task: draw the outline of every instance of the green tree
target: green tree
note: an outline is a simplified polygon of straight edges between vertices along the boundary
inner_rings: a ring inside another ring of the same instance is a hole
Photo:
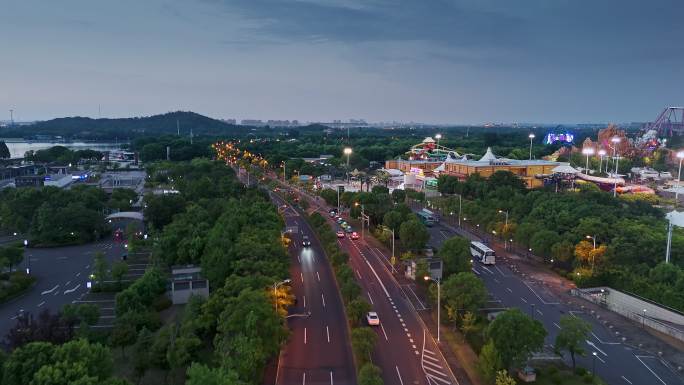
[[[591,330],[591,325],[582,319],[571,315],[565,315],[560,318],[560,329],[555,341],[555,351],[559,354],[565,349],[570,355],[572,361],[573,369],[574,371],[576,364],[575,359],[576,354],[584,355],[585,351],[583,346]]]
[[[479,356],[478,368],[485,380],[489,383],[494,381],[497,371],[501,369],[503,366],[500,355],[491,339],[481,349]]]
[[[56,347],[50,343],[44,342],[31,342],[15,350],[7,359],[4,365],[4,371],[2,381],[2,385],[25,385],[31,383],[34,374],[43,366],[52,362],[52,357]]]
[[[111,273],[113,279],[117,281],[117,284],[120,289],[123,277],[128,273],[128,264],[122,261],[118,261],[112,264]]]
[[[425,226],[416,218],[412,218],[411,220],[406,221],[401,224],[399,233],[402,244],[407,250],[418,251],[422,249],[430,238],[430,235]]]
[[[404,202],[406,198],[406,194],[404,190],[398,189],[394,189],[391,194],[393,200],[395,204],[403,203]]]
[[[7,264],[11,271],[13,266],[17,265],[23,260],[24,254],[24,249],[20,246],[10,246],[6,247],[0,247],[0,260],[3,261]]]
[[[516,385],[516,380],[512,377],[510,376],[506,370],[501,370],[496,373],[496,377],[495,384],[498,385]]]
[[[247,385],[247,383],[241,381],[235,372],[225,368],[211,368],[199,363],[194,363],[188,368],[187,375],[187,379],[185,385]]]
[[[82,321],[89,325],[95,325],[99,321],[100,315],[100,310],[97,305],[91,304],[85,303],[87,304],[67,304],[63,306],[61,314],[63,318],[71,322]]]
[[[360,327],[352,330],[351,337],[352,348],[361,363],[365,363],[370,361],[370,354],[372,353],[377,337],[376,333],[368,327]]]
[[[362,298],[357,297],[348,304],[347,309],[347,314],[349,318],[349,321],[352,327],[359,326],[367,313],[371,310],[371,305]]]
[[[121,354],[125,359],[125,349],[126,347],[135,343],[137,337],[136,326],[128,322],[117,322],[110,336],[110,342],[113,347],[121,347]]]
[[[383,218],[383,224],[389,228],[394,230],[396,235],[397,229],[398,231],[405,218],[403,214],[396,210],[393,210],[386,213]]]
[[[477,329],[476,320],[476,315],[472,312],[468,311],[463,314],[461,321],[461,326],[460,328],[465,338]]]
[[[342,296],[346,303],[349,303],[359,296],[361,292],[360,286],[356,283],[354,279],[348,279],[343,281],[340,288],[340,292]]]
[[[558,243],[560,240],[560,236],[556,232],[549,230],[540,230],[533,235],[530,241],[530,246],[533,250],[536,255],[545,256],[551,255],[551,251],[554,244]]]
[[[150,331],[146,328],[142,328],[139,333],[133,349],[133,355],[132,360],[134,363],[134,370],[136,378],[139,380],[143,378],[145,374],[152,364],[150,352],[150,348],[154,342],[154,337]]]
[[[84,339],[77,340],[72,340],[56,348],[52,357],[53,363],[58,363],[63,362],[83,366],[87,374],[100,380],[104,380],[112,375],[113,363],[111,354],[108,348],[98,343],[91,343]]]
[[[442,284],[442,301],[445,303],[450,319],[455,322],[466,312],[474,313],[483,306],[487,299],[487,291],[482,281],[470,272],[464,272],[449,276]]]
[[[383,385],[384,383],[381,376],[382,372],[380,368],[375,365],[371,363],[366,363],[360,368],[358,376],[358,381],[359,385]]]
[[[470,242],[468,239],[456,236],[445,241],[442,245],[438,252],[438,256],[442,259],[444,265],[443,268],[443,273],[445,278],[453,274],[461,272],[467,272],[471,271],[471,265],[470,261],[472,258],[470,251]]]
[[[487,333],[500,355],[503,368],[509,368],[523,364],[533,352],[539,351],[543,347],[544,339],[547,333],[543,326],[538,320],[534,320],[517,309],[510,309],[500,314],[499,314],[489,326]]]
[[[98,284],[102,285],[108,278],[109,267],[104,255],[105,254],[99,251],[94,254],[94,262],[93,262],[95,278]]]
[[[99,383],[98,378],[89,374],[85,366],[78,362],[61,361],[41,367],[33,376],[30,385],[96,385]]]

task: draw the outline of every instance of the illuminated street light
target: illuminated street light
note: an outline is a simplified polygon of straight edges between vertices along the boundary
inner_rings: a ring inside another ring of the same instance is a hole
[[[291,282],[291,279],[286,279],[282,281],[274,283],[273,287],[274,289],[274,307],[277,313],[278,300],[277,295],[277,288],[280,286]]]
[[[442,137],[443,136],[439,133],[435,135],[435,137],[437,140],[437,149],[439,149],[439,144],[440,140]]]
[[[613,196],[616,197],[617,191],[617,181],[618,165],[619,159],[617,156],[617,145],[622,140],[618,137],[614,137],[610,139],[613,144],[612,149],[613,147],[613,157],[615,161],[615,173],[613,177],[614,177],[614,187]]]
[[[598,154],[600,157],[600,161],[599,172],[602,172],[602,165],[603,159],[606,154],[606,151],[604,149],[600,149],[598,152]]]
[[[441,313],[441,288],[440,281],[442,281],[438,278],[432,278],[429,276],[424,276],[424,280],[427,281],[432,280],[437,283],[437,289],[438,293],[437,297],[438,301],[438,306],[437,310],[438,314],[437,333],[437,341],[439,344],[440,340],[440,332],[441,316],[440,311]]]
[[[349,166],[350,160],[350,156],[352,153],[352,148],[348,147],[347,147],[345,149],[344,147],[343,153],[347,156],[347,160],[346,164],[348,168]]]
[[[534,133],[530,133],[528,136],[528,137],[530,140],[529,158],[529,160],[532,160],[532,151],[533,139],[535,138],[535,134]]]
[[[675,209],[678,205],[678,196],[679,190],[681,187],[681,178],[682,164],[682,160],[684,160],[684,151],[678,151],[676,155],[679,159],[679,166],[677,182],[677,187],[675,191]]]
[[[588,169],[589,163],[589,157],[594,154],[594,149],[592,148],[583,148],[582,150],[582,154],[586,155],[586,162],[585,171],[588,176],[589,171],[589,167]]]

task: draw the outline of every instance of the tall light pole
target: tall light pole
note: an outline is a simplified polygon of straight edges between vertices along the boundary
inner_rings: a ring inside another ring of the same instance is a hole
[[[589,157],[594,154],[594,149],[592,148],[583,148],[582,150],[582,154],[586,155],[586,160],[585,171],[588,176],[589,173]]]
[[[282,281],[274,283],[273,287],[274,293],[274,307],[277,313],[278,300],[277,293],[277,288],[282,285],[291,282],[291,279],[286,279]]]
[[[679,166],[677,182],[677,187],[675,191],[675,209],[678,205],[678,196],[679,190],[681,187],[681,180],[682,162],[684,159],[684,151],[678,151],[676,155],[679,159]]]
[[[528,136],[529,140],[530,138],[529,156],[529,160],[532,160],[532,151],[533,139],[535,138],[535,134],[534,133],[530,133]]]
[[[599,157],[600,155],[600,160],[599,173],[602,172],[602,165],[603,159],[606,154],[606,151],[604,149],[600,149],[598,152]]]
[[[507,242],[506,238],[508,223],[508,217],[509,213],[508,210],[498,210],[498,213],[502,213],[505,214],[505,223],[504,228],[502,232],[502,236],[504,237],[504,249],[507,249]]]
[[[439,133],[435,135],[435,137],[437,140],[437,148],[439,151],[439,144],[440,140],[442,137],[443,136]]]
[[[437,297],[438,301],[438,306],[437,313],[438,311],[437,333],[437,341],[439,344],[440,340],[440,335],[441,313],[441,287],[440,283],[441,279],[437,278],[432,278],[429,276],[424,276],[425,281],[433,280],[433,281],[437,283],[437,289],[438,293]]]
[[[614,137],[610,139],[613,144],[613,157],[615,161],[615,172],[613,178],[614,176],[614,187],[613,196],[616,197],[617,191],[617,179],[618,167],[619,159],[617,156],[617,145],[620,141],[620,137]]]
[[[592,239],[593,241],[592,263],[591,271],[593,276],[595,259],[596,241],[596,236],[585,235],[587,239]]]
[[[462,206],[462,198],[461,194],[458,194],[459,200],[459,211],[458,224],[459,228],[461,228],[461,224]]]
[[[28,240],[25,239],[23,242],[25,250],[24,251],[26,254],[27,263],[26,274],[29,275],[30,273],[30,254],[29,256],[27,252],[28,244]]]
[[[11,109],[9,110],[10,114],[10,126],[14,126],[13,113],[13,109]]]
[[[597,352],[592,352],[592,377],[596,376],[595,375],[595,363],[597,355]]]
[[[348,169],[350,165],[350,156],[352,153],[352,149],[349,147],[345,147],[347,148],[344,148],[343,153],[347,156],[346,165]]]

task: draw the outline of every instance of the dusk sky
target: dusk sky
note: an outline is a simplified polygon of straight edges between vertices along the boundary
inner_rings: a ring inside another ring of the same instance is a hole
[[[7,120],[12,107],[17,121],[79,115],[97,117],[100,104],[103,117],[124,117],[156,114],[174,110],[190,110],[216,118],[298,119],[304,121],[361,118],[371,121],[390,120],[438,123],[526,122],[621,122],[653,120],[666,105],[684,105],[684,0],[172,0],[62,0],[58,1],[4,0],[0,14],[0,120]]]

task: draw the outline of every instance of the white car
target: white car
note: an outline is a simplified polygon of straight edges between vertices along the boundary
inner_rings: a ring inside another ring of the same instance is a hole
[[[366,316],[367,321],[368,325],[372,326],[376,326],[380,325],[380,321],[378,316],[376,312],[368,312]]]

